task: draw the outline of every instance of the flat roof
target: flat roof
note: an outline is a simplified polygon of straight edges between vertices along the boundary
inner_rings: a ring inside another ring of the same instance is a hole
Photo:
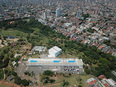
[[[62,50],[62,49],[56,46],[55,46],[52,48],[58,51]]]
[[[62,51],[62,49],[56,46],[53,47],[48,50],[51,51],[55,53],[61,51]]]
[[[32,51],[36,50],[37,51],[42,51],[43,50],[44,52],[47,48],[43,46],[34,46],[32,50]]]
[[[72,58],[29,58],[27,62],[26,63],[27,67],[28,66],[34,65],[32,66],[36,65],[34,66],[40,66],[44,65],[42,66],[46,65],[50,66],[48,65],[53,66],[65,66],[63,65],[70,66],[78,66],[76,65],[80,66],[78,65],[83,65],[83,63],[82,59]]]

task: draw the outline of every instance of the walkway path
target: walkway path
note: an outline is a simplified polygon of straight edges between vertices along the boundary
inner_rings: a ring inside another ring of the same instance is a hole
[[[29,42],[29,44],[30,45],[27,52],[24,56],[22,56],[20,60],[24,59],[27,55],[27,53],[28,55],[32,46]]]

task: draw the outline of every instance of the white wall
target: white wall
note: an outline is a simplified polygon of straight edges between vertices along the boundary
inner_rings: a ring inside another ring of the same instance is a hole
[[[49,50],[49,54],[54,57],[57,57],[60,53],[61,55],[62,49],[61,51],[53,52],[53,50]]]

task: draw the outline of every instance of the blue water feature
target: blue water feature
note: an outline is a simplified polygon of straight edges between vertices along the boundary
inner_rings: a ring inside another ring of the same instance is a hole
[[[32,60],[29,62],[37,62],[37,60]]]
[[[55,60],[52,62],[57,63],[61,62],[61,60]]]
[[[67,62],[72,63],[76,62],[74,61],[76,60],[70,60]]]

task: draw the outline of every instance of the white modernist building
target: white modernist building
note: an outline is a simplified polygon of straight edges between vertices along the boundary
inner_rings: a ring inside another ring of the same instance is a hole
[[[60,53],[61,55],[62,49],[56,46],[55,46],[49,49],[49,55],[52,57],[57,57]]]
[[[37,67],[42,70],[39,71],[41,71],[50,70],[56,72],[58,72],[69,73],[69,72],[73,74],[79,74],[83,72],[84,72],[83,67],[83,63],[82,59],[74,58],[29,58],[27,62],[26,61],[26,66],[31,67]]]
[[[78,66],[79,68],[83,68],[83,63],[82,59],[72,58],[29,58],[26,64],[28,65],[26,66]]]

